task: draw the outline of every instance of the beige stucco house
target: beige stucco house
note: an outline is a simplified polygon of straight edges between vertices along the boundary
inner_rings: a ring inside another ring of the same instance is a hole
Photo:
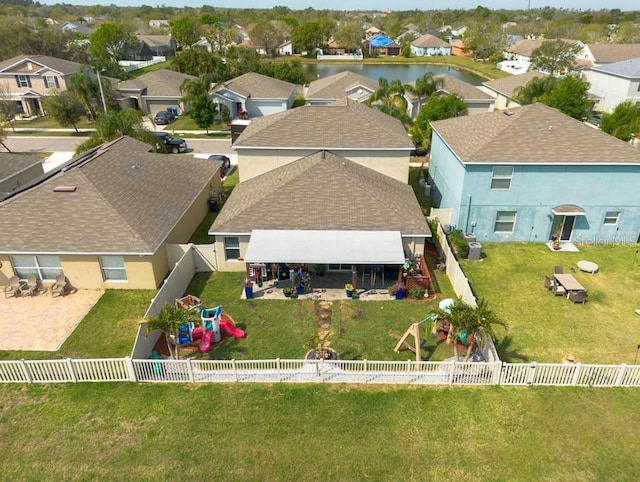
[[[71,161],[57,170],[44,174],[40,182],[14,194],[0,203],[0,285],[6,285],[10,277],[16,275],[22,279],[33,273],[46,285],[63,273],[74,288],[84,289],[126,288],[141,289],[155,289],[170,270],[166,248],[167,243],[186,243],[208,211],[208,198],[221,192],[220,163],[183,156],[150,153],[148,144],[124,137],[94,149]]]
[[[135,78],[117,83],[114,88],[121,94],[120,103],[122,107],[138,109],[151,115],[155,115],[158,111],[165,111],[169,109],[177,109],[179,114],[189,113],[190,105],[182,102],[183,95],[180,87],[185,80],[196,79],[193,76],[165,69],[160,69],[147,73]]]
[[[360,74],[349,71],[345,71],[339,73],[312,81],[304,90],[305,100],[310,105],[325,105],[333,103],[346,97],[362,103],[366,101],[370,96],[374,92],[379,88],[379,83],[375,80]]]
[[[238,152],[238,161],[240,181],[245,181],[321,150],[326,150],[404,183],[408,183],[410,153],[415,148],[400,121],[390,116],[352,100],[345,99],[333,105],[305,106],[269,116],[253,119],[232,146]]]
[[[497,79],[483,83],[481,89],[490,95],[495,98],[494,107],[497,110],[503,110],[508,108],[521,106],[513,98],[518,88],[523,87],[534,78],[543,77],[549,75],[538,71],[530,71],[525,73],[508,77]]]

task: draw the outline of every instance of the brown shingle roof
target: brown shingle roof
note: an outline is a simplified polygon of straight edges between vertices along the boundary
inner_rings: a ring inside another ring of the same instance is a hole
[[[230,80],[224,84],[227,89],[237,93],[245,97],[250,97],[253,99],[288,99],[295,89],[295,84],[284,81],[260,74],[252,72],[250,72]]]
[[[354,101],[318,106],[309,105],[262,117],[254,118],[234,144],[234,148],[256,147],[267,148],[298,147],[316,149],[343,149],[347,148],[360,149],[413,149],[414,147],[400,121],[388,115],[360,104]]]
[[[42,55],[20,55],[0,62],[0,71],[1,71],[15,64],[25,61],[30,60],[35,63],[43,65],[64,75],[72,74],[82,69],[82,65],[81,64],[63,59]],[[40,69],[33,69],[36,71]]]
[[[0,181],[35,164],[43,162],[44,158],[39,156],[17,153],[0,153]]]
[[[537,103],[502,111],[492,112],[438,121],[432,124],[433,128],[447,143],[463,163],[536,163],[543,164],[554,163],[569,164],[640,163],[640,151],[626,143],[585,124],[543,104]]]
[[[450,94],[456,94],[464,100],[493,100],[492,96],[472,85],[448,74],[439,74],[433,77],[442,78],[444,82],[443,87],[438,90]],[[415,99],[418,97],[411,93],[406,92],[406,96],[411,99]],[[408,83],[415,87],[415,81]]]
[[[38,185],[0,203],[0,252],[67,253],[152,253],[156,251],[193,203],[197,195],[210,183],[219,165],[203,159],[148,153],[149,145],[125,137],[103,146],[87,162],[56,175]],[[75,192],[54,192],[54,188],[61,185],[76,186]]]
[[[439,38],[429,34],[426,34],[411,42],[411,44],[417,47],[437,47],[448,46],[449,44]]]
[[[339,99],[344,97],[348,89],[358,85],[362,85],[372,91],[376,91],[379,87],[378,82],[368,77],[349,71],[345,71],[313,81],[309,85],[305,98],[310,100],[313,99]]]
[[[546,77],[548,74],[537,71],[530,71],[525,73],[494,80],[482,83],[483,85],[507,97],[512,97],[516,89],[524,86],[533,79],[539,77]]]
[[[124,81],[117,84],[116,89],[121,90],[140,90],[146,87],[146,95],[154,97],[182,97],[182,93],[179,88],[186,79],[196,79],[193,76],[165,69],[159,69],[159,70],[146,73],[134,79]]]
[[[597,64],[610,63],[640,57],[640,44],[587,44]]]
[[[244,233],[256,229],[378,231],[399,231],[405,234],[429,233],[423,213],[410,186],[327,151],[320,151],[243,182],[236,186],[211,228],[210,232]]]

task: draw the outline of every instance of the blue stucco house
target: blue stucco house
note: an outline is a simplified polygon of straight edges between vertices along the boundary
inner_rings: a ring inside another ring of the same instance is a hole
[[[429,175],[434,204],[441,208],[452,208],[452,224],[466,232],[475,232],[478,241],[498,242],[506,241],[549,242],[556,235],[562,242],[587,243],[619,242],[634,243],[638,241],[640,224],[640,150],[541,103],[505,110],[432,122],[433,129]]]

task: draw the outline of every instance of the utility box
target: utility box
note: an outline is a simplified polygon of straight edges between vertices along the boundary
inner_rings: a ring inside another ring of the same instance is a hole
[[[476,235],[474,233],[470,232],[465,232],[464,235],[464,239],[469,243],[477,241]]]
[[[474,260],[476,261],[481,259],[481,250],[482,248],[481,243],[474,241],[468,243],[469,247],[468,260]]]

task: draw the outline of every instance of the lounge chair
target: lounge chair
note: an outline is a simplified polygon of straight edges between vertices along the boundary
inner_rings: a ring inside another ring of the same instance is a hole
[[[584,291],[570,291],[568,295],[568,299],[570,300],[574,303],[585,303],[587,293]]]
[[[564,271],[563,266],[556,265],[554,268],[554,274],[564,274]]]
[[[25,295],[34,296],[38,291],[37,277],[33,274],[30,274],[27,278],[26,283],[21,286],[20,291],[20,295]]]
[[[544,276],[544,285],[547,290],[551,290],[553,286],[553,282],[552,280],[549,276],[545,275]]]
[[[61,274],[56,277],[56,281],[51,287],[51,296],[53,297],[57,294],[62,296],[66,296],[67,283],[65,274]]]
[[[25,281],[21,281],[17,276],[13,276],[9,279],[9,283],[4,289],[5,298],[14,297],[19,297],[22,292],[22,287],[26,285]]]

